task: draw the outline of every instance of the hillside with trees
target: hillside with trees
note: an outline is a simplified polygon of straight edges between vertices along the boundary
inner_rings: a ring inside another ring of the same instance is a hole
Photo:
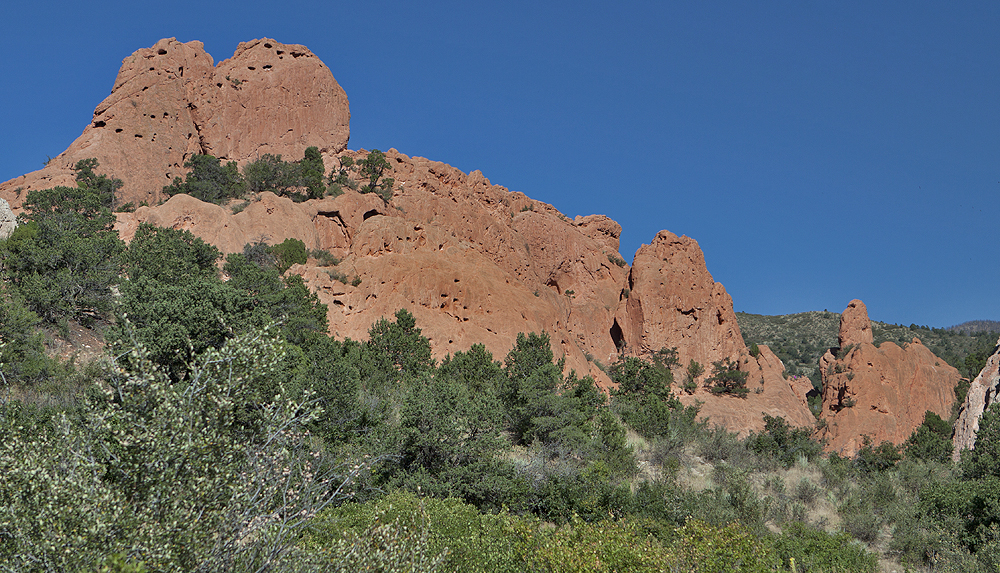
[[[699,404],[684,406],[675,393],[676,351],[664,350],[649,360],[623,354],[605,368],[614,388],[608,394],[555,358],[549,334],[521,333],[505,356],[495,357],[481,344],[436,360],[418,322],[405,308],[371,326],[365,341],[329,337],[326,308],[289,267],[305,259],[334,261],[292,239],[276,245],[255,242],[228,256],[186,231],[143,225],[127,246],[110,227],[112,178],[94,180],[95,163],[80,165],[78,186],[29,192],[22,224],[0,247],[4,273],[0,429],[0,570],[20,571],[876,571],[878,557],[926,571],[993,571],[1000,556],[997,436],[1000,418],[992,411],[983,417],[978,445],[956,465],[940,452],[950,434],[949,421],[929,416],[903,447],[870,443],[852,459],[823,455],[809,428],[793,428],[781,417],[765,416],[765,428],[742,439],[699,418]],[[81,325],[106,339],[106,353],[87,364],[46,353],[47,343]],[[827,344],[821,327],[807,332],[771,328],[806,365],[811,347]],[[940,348],[970,349],[973,337],[932,331]],[[876,336],[902,336],[917,330],[879,325]],[[340,173],[332,173],[323,184],[330,190]],[[749,341],[766,330],[744,329]]]

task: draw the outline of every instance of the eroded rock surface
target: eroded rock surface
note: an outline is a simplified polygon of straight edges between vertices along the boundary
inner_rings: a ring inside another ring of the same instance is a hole
[[[683,364],[676,374],[679,385],[687,362],[695,359],[707,369],[693,395],[684,394],[682,401],[704,401],[702,413],[714,423],[742,433],[763,428],[763,413],[785,417],[795,426],[809,426],[813,420],[806,406],[807,381],[783,378],[781,362],[765,347],[753,358],[742,341],[729,293],[711,278],[696,240],[663,231],[636,253],[633,267],[619,254],[620,225],[601,214],[568,218],[553,207],[491,183],[479,170],[466,174],[446,164],[389,150],[386,154],[396,183],[391,201],[350,191],[340,196],[297,203],[265,192],[245,204],[212,205],[181,194],[157,206],[162,187],[184,173],[183,163],[196,152],[244,163],[268,152],[297,160],[308,145],[320,147],[328,172],[344,158],[363,159],[367,151],[347,151],[349,116],[347,97],[326,67],[307,48],[263,39],[241,44],[232,58],[216,65],[199,42],[181,43],[168,38],[125,59],[114,88],[80,138],[42,170],[1,185],[0,196],[15,198],[17,188],[32,189],[74,183],[71,168],[79,159],[98,157],[101,171],[126,181],[122,201],[150,202],[133,213],[118,213],[117,230],[128,241],[142,222],[189,231],[229,253],[242,251],[244,244],[261,240],[274,244],[289,238],[301,239],[309,249],[323,249],[340,259],[336,266],[320,266],[317,260],[292,267],[327,305],[331,335],[364,340],[372,324],[404,307],[413,313],[438,359],[481,342],[500,360],[509,350],[519,332],[548,332],[556,358],[565,358],[567,367],[609,385],[604,368],[622,355],[645,356],[662,348],[676,347]],[[712,395],[702,386],[716,361],[732,358],[748,373],[751,392],[746,399]]]
[[[974,448],[976,437],[979,427],[979,421],[986,409],[997,400],[1000,389],[1000,338],[994,352],[987,360],[986,365],[969,387],[966,397],[960,408],[958,417],[956,421],[953,439],[954,448],[953,453],[953,461],[959,461],[962,451]]]
[[[902,347],[887,341],[877,347],[872,343],[871,326],[864,303],[854,299],[842,315],[840,337],[842,345],[836,352],[828,351],[821,359],[820,364],[823,381],[823,410],[821,416],[826,426],[816,434],[819,438],[828,440],[827,450],[851,457],[862,447],[864,436],[869,436],[874,444],[888,441],[901,445],[923,421],[925,412],[929,410],[948,420],[955,397],[954,388],[960,377],[958,371],[937,357],[916,338]]]
[[[17,226],[17,218],[7,201],[3,199],[0,199],[0,240],[9,238]]]
[[[266,38],[240,44],[233,57],[216,65],[198,40],[184,43],[170,37],[138,51],[124,59],[110,95],[96,107],[91,123],[70,147],[39,170],[0,184],[0,195],[17,208],[28,191],[62,185],[76,186],[72,168],[80,159],[98,158],[98,172],[121,178],[125,184],[120,193],[120,202],[158,204],[162,188],[187,172],[183,165],[193,154],[209,154],[242,165],[266,153],[281,154],[287,159],[300,159],[308,146],[317,146],[326,156],[345,150],[349,135],[349,109],[347,97],[327,67],[304,46],[280,43]]]

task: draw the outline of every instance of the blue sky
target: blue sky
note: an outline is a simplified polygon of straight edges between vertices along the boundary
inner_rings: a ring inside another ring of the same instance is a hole
[[[942,327],[973,319],[1000,319],[1000,265],[995,265],[995,220],[1000,207],[1000,2],[965,2],[588,2],[322,2],[286,4],[271,2],[8,2],[0,31],[3,58],[1,181],[40,168],[46,158],[64,151],[90,121],[94,108],[110,91],[122,58],[165,37],[202,41],[216,62],[231,56],[238,42],[263,37],[306,45],[330,67],[352,104],[351,149],[389,148],[446,162],[467,172],[478,168],[492,181],[556,206],[568,216],[603,212],[623,225],[621,253],[628,259],[661,228],[696,238],[704,250],[710,273],[730,291],[737,311],[777,314],[826,309],[840,312],[852,298],[864,299],[874,320]]]

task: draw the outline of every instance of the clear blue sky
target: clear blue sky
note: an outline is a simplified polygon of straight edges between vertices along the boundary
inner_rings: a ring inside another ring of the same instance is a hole
[[[518,2],[300,2],[27,2],[7,0],[0,30],[3,57],[1,181],[41,167],[44,160],[63,151],[89,122],[94,108],[109,93],[123,57],[164,37],[202,41],[217,62],[231,56],[239,41],[262,37],[306,45],[330,67],[352,103],[351,148],[390,148],[448,163],[467,172],[478,168],[493,182],[552,204],[569,216],[603,212],[623,224],[621,253],[628,259],[661,228],[698,239],[713,277],[727,287],[738,311],[773,314],[827,309],[840,312],[851,298],[864,299],[874,320],[944,326],[978,318],[1000,319],[1000,271],[995,220],[1000,211],[1000,3],[993,1],[939,2]]]

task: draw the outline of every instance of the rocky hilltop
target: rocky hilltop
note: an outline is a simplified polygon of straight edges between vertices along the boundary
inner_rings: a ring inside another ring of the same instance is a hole
[[[0,195],[17,208],[25,191],[75,184],[71,169],[80,159],[97,158],[103,171],[124,180],[121,201],[154,205],[160,201],[162,188],[187,171],[182,165],[192,154],[209,154],[241,165],[266,153],[300,157],[306,147],[315,146],[330,155],[345,150],[349,136],[349,110],[347,96],[328,69],[308,48],[264,39],[241,43],[232,57],[216,64],[199,41],[182,43],[171,37],[125,57],[110,94],[94,111],[92,121],[68,149],[50,161],[45,168],[0,184]]]
[[[960,378],[958,371],[937,357],[916,338],[902,347],[892,342],[885,342],[878,346],[874,346],[871,325],[865,305],[861,300],[852,300],[841,316],[838,349],[827,351],[820,361],[823,382],[822,421],[826,424],[817,433],[818,438],[827,440],[827,450],[851,457],[863,446],[863,436],[869,435],[875,445],[887,440],[897,445],[902,444],[923,421],[925,412],[930,410],[945,419],[949,418],[955,398],[954,389]]]
[[[195,154],[208,154],[243,164],[268,152],[298,159],[309,145],[319,147],[328,173],[345,158],[362,159],[366,151],[347,151],[350,115],[347,98],[328,68],[305,47],[263,39],[240,44],[233,57],[216,65],[200,43],[166,39],[125,59],[109,97],[99,105],[82,135],[47,167],[0,185],[0,195],[18,211],[24,191],[74,182],[71,167],[82,158],[97,157],[102,172],[124,179],[121,202],[149,202],[132,213],[120,213],[117,228],[128,241],[141,221],[190,231],[228,253],[240,251],[246,243],[263,239],[272,244],[296,237],[310,249],[325,249],[341,260],[336,267],[322,267],[315,261],[292,267],[328,306],[331,335],[363,339],[372,323],[405,307],[413,313],[438,358],[481,342],[498,358],[506,354],[519,332],[549,332],[554,353],[580,374],[589,374],[606,386],[610,381],[602,369],[622,355],[645,356],[662,348],[676,347],[683,367],[693,360],[706,367],[696,389],[681,400],[705,402],[701,410],[712,422],[741,433],[763,428],[763,414],[786,417],[794,426],[811,426],[814,420],[806,404],[809,380],[783,377],[783,365],[765,345],[753,356],[743,343],[729,294],[710,275],[698,242],[663,230],[638,250],[630,266],[619,252],[620,225],[600,214],[570,219],[553,207],[494,184],[478,171],[467,174],[445,164],[392,151],[386,153],[396,182],[391,201],[356,192],[298,203],[264,192],[240,212],[178,194],[160,205],[162,187],[184,173],[183,163]],[[748,397],[715,396],[702,387],[716,360],[731,359],[747,374]]]

